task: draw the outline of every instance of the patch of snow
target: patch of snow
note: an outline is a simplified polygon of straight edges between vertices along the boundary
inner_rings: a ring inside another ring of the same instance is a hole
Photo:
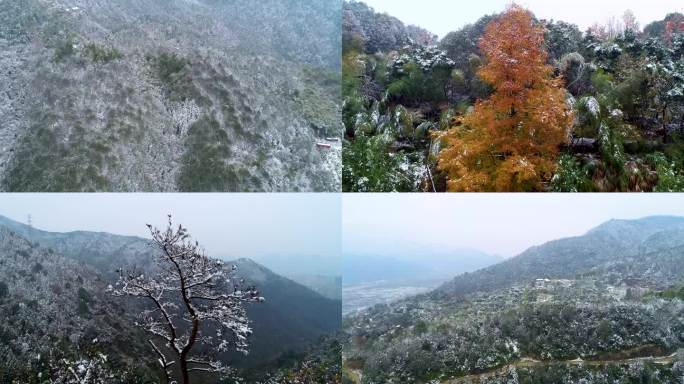
[[[587,110],[592,116],[597,117],[600,115],[600,106],[597,100],[593,97],[588,97],[585,102],[585,103]]]

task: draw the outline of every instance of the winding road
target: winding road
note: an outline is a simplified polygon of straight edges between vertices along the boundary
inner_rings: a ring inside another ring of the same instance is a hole
[[[442,381],[441,384],[457,384],[480,383],[482,378],[492,378],[504,374],[512,368],[529,368],[561,363],[572,365],[598,366],[610,364],[628,364],[638,362],[648,362],[665,365],[673,363],[677,353],[665,356],[656,356],[640,357],[621,359],[595,360],[584,360],[580,358],[571,360],[557,361],[542,361],[527,357],[524,357],[514,362],[496,369],[482,373],[469,375]]]

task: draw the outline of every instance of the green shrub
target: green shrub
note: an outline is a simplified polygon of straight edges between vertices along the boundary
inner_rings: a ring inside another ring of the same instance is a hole
[[[394,100],[407,105],[416,105],[427,102],[437,102],[444,101],[446,97],[444,90],[444,85],[451,80],[452,73],[451,69],[441,68],[435,68],[428,72],[424,72],[414,61],[412,61],[404,65],[402,75],[393,79],[387,86],[388,95]]]
[[[335,72],[321,69],[313,69],[308,67],[303,70],[302,85],[296,89],[296,96],[294,99],[301,114],[316,132],[319,136],[340,136],[339,123],[339,115],[340,83],[341,79],[340,74]],[[244,113],[243,118],[248,118],[253,115]]]
[[[173,101],[182,101],[193,98],[198,102],[201,100],[194,87],[189,69],[191,65],[189,61],[180,57],[174,53],[162,53],[156,60],[156,68],[158,77],[163,83],[169,98]]]
[[[575,112],[577,120],[577,126],[575,129],[575,134],[581,137],[596,137],[601,123],[602,115],[602,107],[594,97],[590,96],[586,96],[579,99],[575,104]]]
[[[671,299],[678,298],[676,299],[684,300],[684,285],[680,287],[671,288],[657,294],[657,296],[664,298]]]
[[[415,181],[401,169],[402,164],[407,162],[406,156],[401,153],[390,153],[386,139],[383,135],[369,137],[359,136],[352,141],[344,141],[343,146],[343,160],[342,179],[344,192],[409,192],[414,191]]]
[[[659,152],[647,156],[648,162],[655,167],[658,177],[658,183],[655,189],[656,192],[680,192],[684,191],[684,175],[674,162],[669,161],[665,155]]]
[[[44,268],[42,264],[41,263],[37,263],[32,267],[31,272],[34,274],[41,272]]]
[[[428,330],[428,325],[425,321],[421,320],[418,320],[415,325],[413,330],[415,335],[421,335],[427,332]]]
[[[424,101],[430,101],[425,98],[423,86],[425,82],[425,77],[421,69],[414,62],[410,62],[404,65],[404,69],[405,75],[402,76],[389,83],[387,89],[388,94],[392,99],[399,100],[403,100],[409,103]]]
[[[676,133],[671,136],[672,142],[667,145],[665,149],[665,155],[674,162],[675,165],[680,168],[684,168],[684,135],[680,133]]]
[[[360,76],[363,70],[363,68],[360,63],[361,57],[358,52],[348,52],[343,56],[342,71],[342,94],[346,97],[356,95],[361,84]]]
[[[591,83],[596,94],[608,94],[613,92],[614,86],[613,79],[614,81],[613,75],[607,73],[601,69],[598,69],[591,77]]]
[[[648,84],[646,74],[641,70],[634,70],[625,74],[625,79],[616,86],[614,92],[616,101],[620,106],[622,111],[629,117],[637,118],[642,112],[644,96],[648,94]]]
[[[589,192],[593,190],[593,185],[588,170],[581,166],[580,162],[573,156],[569,154],[563,154],[560,158],[558,164],[558,168],[551,181],[550,189],[554,192]]]
[[[92,62],[97,63],[107,63],[114,60],[122,58],[123,56],[121,52],[115,48],[108,48],[99,46],[95,43],[91,43],[86,46],[84,52],[85,56],[89,58]]]
[[[413,116],[403,105],[399,105],[395,107],[393,114],[395,126],[396,126],[398,130],[398,134],[403,138],[413,138],[414,134],[414,121]]]
[[[240,170],[228,163],[231,154],[229,137],[215,118],[205,115],[190,127],[185,144],[186,149],[182,159],[182,166],[178,181],[180,191],[195,192],[219,191],[224,192],[237,191],[244,187],[240,185],[241,180],[248,178],[249,174],[244,169]]]
[[[157,68],[160,79],[165,82],[169,83],[173,81],[173,78],[184,70],[188,64],[188,63],[185,59],[181,58],[174,53],[162,53],[157,60]]]
[[[53,61],[59,63],[74,55],[75,51],[75,39],[72,35],[65,40],[58,42],[55,47],[55,51],[53,57]]]
[[[362,67],[359,63],[359,53],[355,51],[345,52],[343,57],[342,68],[342,94],[344,101],[342,108],[342,117],[347,136],[354,136],[354,129],[357,115],[365,110],[365,106],[359,91],[361,84],[360,76],[362,71]]]
[[[89,305],[92,301],[92,298],[89,292],[85,288],[81,287],[78,290],[78,312],[81,316],[90,313]]]
[[[458,86],[463,87],[466,83],[466,77],[464,72],[460,69],[453,69],[451,73],[451,79],[457,87]]]
[[[4,282],[0,281],[0,299],[5,297],[8,296],[9,292],[9,288],[7,284]]]
[[[598,133],[599,135],[599,144],[601,153],[603,160],[615,170],[622,170],[626,161],[626,158],[621,137],[615,131],[615,129],[605,122],[601,122]]]

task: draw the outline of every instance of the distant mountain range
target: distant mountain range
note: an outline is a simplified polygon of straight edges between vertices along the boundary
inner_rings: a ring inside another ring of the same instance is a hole
[[[342,260],[340,256],[331,255],[301,254],[277,254],[275,255],[264,255],[251,257],[256,261],[267,266],[274,272],[284,276],[307,275],[340,276]]]
[[[441,249],[435,246],[413,246],[408,249],[397,250],[396,256],[386,256],[351,254],[346,254],[343,258],[343,285],[350,285],[382,281],[388,281],[442,279],[448,278],[461,273],[470,272],[492,265],[502,260],[500,256],[490,255],[480,251],[471,249]]]
[[[342,300],[342,276],[317,275],[313,274],[312,275],[304,274],[296,274],[294,275],[288,275],[287,277],[299,283],[328,298],[335,300]]]
[[[611,220],[579,236],[557,240],[529,248],[517,256],[474,272],[460,274],[434,291],[386,304],[378,305],[347,316],[345,320],[344,366],[346,379],[355,384],[361,376],[366,382],[447,383],[473,383],[490,384],[536,382],[550,383],[565,382],[579,383],[649,381],[660,383],[678,382],[681,378],[684,346],[684,217],[655,216],[636,220]]]
[[[539,246],[531,247],[517,256],[479,271],[458,276],[441,287],[439,291],[449,294],[464,294],[507,287],[517,283],[528,283],[538,278],[559,279],[572,279],[580,275],[623,268],[623,278],[649,278],[655,282],[660,281],[665,286],[684,274],[684,263],[676,264],[677,258],[684,258],[681,253],[684,246],[684,218],[678,217],[658,216],[635,220],[611,220],[589,231],[585,235],[552,241]]]
[[[336,257],[332,255],[263,255],[253,258],[258,262],[266,266],[274,272],[290,279],[309,288],[318,293],[328,298],[336,300],[341,300],[342,283],[341,268],[341,257]]]
[[[58,340],[76,343],[85,343],[96,338],[103,341],[110,340],[115,333],[141,341],[116,350],[116,344],[112,344],[113,354],[120,357],[122,364],[149,357],[144,335],[131,325],[141,306],[141,302],[123,303],[104,292],[107,285],[115,283],[117,269],[135,266],[143,270],[150,269],[153,250],[146,239],[103,233],[81,231],[64,233],[42,231],[0,216],[0,262],[3,266],[0,271],[0,317],[26,321],[31,318],[46,320],[34,323],[33,328],[23,328],[7,327],[3,331],[15,333],[2,339],[9,340],[9,351],[0,351],[11,356],[6,361],[26,360],[28,352],[34,354],[45,348],[58,347]],[[275,361],[285,356],[304,353],[321,338],[339,331],[341,323],[341,301],[327,298],[248,259],[239,259],[232,262],[247,283],[256,285],[267,302],[247,307],[254,333],[250,340],[250,354],[246,356],[235,354],[227,356],[233,365],[255,372],[261,371],[258,367],[273,366]],[[33,315],[16,311],[16,305],[32,310]]]

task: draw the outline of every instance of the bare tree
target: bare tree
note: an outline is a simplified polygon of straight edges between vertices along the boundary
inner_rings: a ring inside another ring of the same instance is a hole
[[[156,353],[167,383],[171,382],[174,372],[178,372],[183,384],[189,384],[189,374],[194,371],[227,374],[231,372],[230,368],[211,356],[217,353],[234,349],[246,354],[248,350],[247,338],[252,334],[244,303],[264,301],[254,287],[242,288],[244,281],[235,276],[238,267],[225,265],[221,261],[207,257],[196,241],[192,241],[186,228],[180,226],[174,227],[169,214],[167,229],[163,231],[148,225],[152,238],[152,245],[160,251],[155,257],[155,270],[150,277],[135,271],[120,272],[120,277],[113,291],[115,295],[148,298],[153,307],[141,313],[142,323],[136,323],[154,337],[147,341]],[[200,354],[192,351],[197,346],[205,351]],[[154,341],[161,340],[161,346]]]
[[[624,26],[623,22],[616,17],[612,15],[608,20],[606,25],[607,31],[607,38],[610,40],[614,39],[621,35],[624,31]]]
[[[631,31],[636,33],[640,31],[640,26],[638,21],[633,11],[628,9],[624,13],[622,18],[624,25],[624,30],[626,31],[631,30]]]

